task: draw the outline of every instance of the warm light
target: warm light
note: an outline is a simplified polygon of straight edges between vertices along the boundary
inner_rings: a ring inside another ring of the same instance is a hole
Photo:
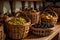
[[[51,19],[53,17],[51,14]]]
[[[46,16],[47,19],[50,19],[49,16]]]
[[[49,13],[48,16],[51,16]]]

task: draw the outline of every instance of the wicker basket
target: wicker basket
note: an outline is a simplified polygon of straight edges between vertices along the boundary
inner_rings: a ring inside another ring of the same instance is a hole
[[[50,22],[53,26],[54,25],[57,23],[58,17],[57,12],[54,10],[56,9],[51,6],[49,6],[44,10],[43,14],[47,14],[46,13],[50,14],[55,18],[51,19],[50,18]]]
[[[3,31],[3,26],[0,22],[0,40],[5,40],[4,29]]]
[[[53,32],[50,28],[36,28],[32,26],[31,28],[31,32],[36,35],[41,37],[48,36]]]
[[[46,9],[42,14],[41,17],[41,21],[50,23],[51,25],[55,25],[57,22],[58,16],[56,12],[50,9]],[[49,14],[51,18],[50,19],[47,19],[47,17]],[[48,10],[50,11],[45,11]],[[51,12],[51,13],[50,14],[50,12]],[[52,16],[53,17],[51,17],[51,16]]]
[[[14,39],[20,39],[26,37],[28,34],[30,26],[30,21],[28,19],[28,22],[22,25],[12,25],[7,22],[13,18],[14,17],[11,17],[6,20],[7,28],[8,32],[7,33],[8,37]]]
[[[32,25],[39,22],[40,20],[41,22],[40,17],[41,19],[40,15],[40,12],[35,11],[37,10],[31,10],[33,11],[30,10],[27,14],[27,15],[31,20]]]

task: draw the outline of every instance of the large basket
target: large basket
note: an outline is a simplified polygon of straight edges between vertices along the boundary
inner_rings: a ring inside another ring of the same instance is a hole
[[[28,22],[22,25],[12,25],[7,22],[13,18],[14,17],[11,17],[6,20],[7,30],[7,34],[9,38],[16,39],[20,39],[26,37],[28,34],[30,26],[30,21],[28,19]]]

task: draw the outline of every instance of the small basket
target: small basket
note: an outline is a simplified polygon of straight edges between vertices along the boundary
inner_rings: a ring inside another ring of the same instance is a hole
[[[7,22],[13,18],[14,17],[11,17],[6,20],[7,29],[7,33],[8,37],[14,39],[18,39],[25,38],[28,34],[30,26],[30,21],[28,19],[28,22],[22,25],[12,25]]]
[[[3,26],[0,22],[0,40],[5,40],[4,29],[3,31]]]
[[[50,22],[53,26],[54,25],[57,23],[58,18],[57,11],[56,13],[55,8],[49,5],[44,11],[43,13],[47,14],[46,13],[53,15],[54,18],[50,20]],[[51,13],[50,14],[50,12],[51,12]]]
[[[36,35],[41,37],[48,36],[53,32],[50,28],[36,28],[32,26],[31,28],[31,32]]]
[[[52,24],[50,25],[55,25],[57,22],[58,17],[57,13],[53,10],[49,9],[44,9],[46,10],[42,13],[41,18],[41,22],[46,22]],[[47,19],[47,18],[49,14],[51,18],[52,17],[53,18]],[[47,11],[48,10],[50,11]]]

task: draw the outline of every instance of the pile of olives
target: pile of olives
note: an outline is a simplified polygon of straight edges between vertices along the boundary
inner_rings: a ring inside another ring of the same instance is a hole
[[[53,25],[52,25],[49,23],[42,22],[34,25],[31,25],[36,28],[51,28],[55,26]]]
[[[18,17],[14,18],[10,20],[9,21],[10,24],[15,25],[21,25],[27,22],[26,21],[24,18],[21,17],[17,18]]]

